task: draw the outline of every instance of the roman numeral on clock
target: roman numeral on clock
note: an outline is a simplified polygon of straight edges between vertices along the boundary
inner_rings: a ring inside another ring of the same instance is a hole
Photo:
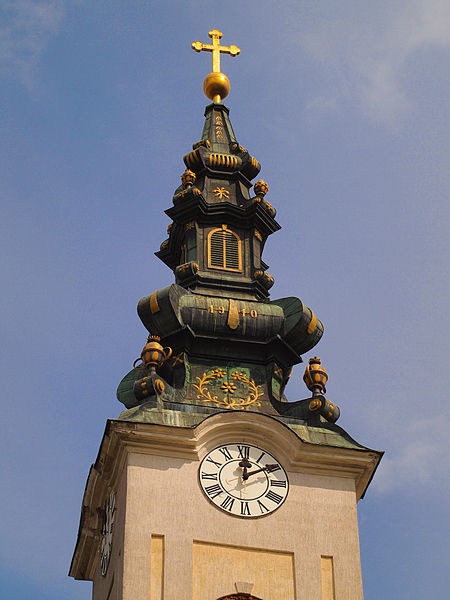
[[[215,484],[208,487],[205,487],[205,490],[209,496],[213,499],[222,493],[222,489],[221,488],[218,484]]]
[[[250,504],[246,501],[241,501],[241,505],[240,514],[242,515],[246,515],[250,516],[251,515],[249,505]]]
[[[258,459],[255,461],[258,463],[260,463],[261,460],[265,454],[265,452],[262,452]]]
[[[224,447],[226,448],[219,448],[219,451],[222,453],[226,460],[232,460],[232,457],[228,449],[228,448]]]
[[[238,450],[239,454],[239,458],[249,458],[250,448],[249,446],[243,446],[237,445]]]
[[[201,472],[201,479],[210,480],[217,480],[217,474],[213,473],[211,473]]]
[[[269,490],[269,492],[264,497],[278,504],[283,500],[283,497],[276,493],[271,490]]]
[[[259,500],[257,501],[262,515],[263,514],[266,512],[269,512],[269,509]]]
[[[281,487],[286,488],[287,484],[287,482],[283,480],[279,481],[270,479],[270,485],[273,487]]]
[[[209,462],[213,464],[217,467],[219,468],[220,467],[222,463],[217,462],[215,461],[210,457],[209,456],[206,460],[206,462]]]
[[[235,500],[232,497],[228,496],[227,496],[220,506],[226,510],[230,511],[231,513],[232,507],[233,505]]]

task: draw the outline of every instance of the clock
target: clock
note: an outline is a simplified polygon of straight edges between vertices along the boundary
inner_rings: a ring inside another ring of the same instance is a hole
[[[105,503],[104,516],[102,528],[102,533],[100,553],[101,555],[100,563],[101,567],[101,574],[105,576],[108,568],[111,552],[113,528],[115,513],[115,492],[111,491]]]
[[[288,476],[279,461],[268,452],[256,446],[242,443],[228,443],[215,448],[204,457],[199,468],[199,479],[200,485],[207,498],[220,509],[234,516],[245,518],[261,517],[271,513],[281,506],[288,494],[289,486]]]

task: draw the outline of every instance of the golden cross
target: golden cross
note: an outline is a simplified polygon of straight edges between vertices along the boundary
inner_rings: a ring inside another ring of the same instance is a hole
[[[212,72],[216,73],[220,73],[220,54],[223,53],[229,54],[233,57],[238,55],[240,53],[240,49],[236,45],[226,46],[220,46],[220,40],[223,34],[215,29],[207,33],[212,40],[212,44],[204,44],[199,41],[195,41],[190,46],[197,52],[205,51],[212,52]]]

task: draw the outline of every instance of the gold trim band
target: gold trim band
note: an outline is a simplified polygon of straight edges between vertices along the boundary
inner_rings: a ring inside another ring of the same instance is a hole
[[[158,289],[151,294],[150,299],[150,309],[152,314],[154,314],[160,311],[160,308],[157,299],[157,295]]]

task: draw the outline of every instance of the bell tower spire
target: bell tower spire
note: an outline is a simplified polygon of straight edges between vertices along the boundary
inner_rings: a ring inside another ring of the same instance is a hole
[[[174,271],[177,284],[195,293],[208,293],[237,299],[260,300],[268,297],[268,291],[274,282],[262,257],[264,246],[269,235],[281,228],[275,219],[276,211],[266,197],[269,187],[263,180],[252,183],[261,168],[257,159],[237,140],[229,116],[229,108],[220,101],[226,94],[223,88],[220,93],[208,94],[214,101],[205,108],[205,120],[201,138],[183,158],[186,168],[181,177],[181,185],[176,189],[172,199],[173,207],[166,210],[166,214],[173,220],[168,229],[168,238],[163,241],[156,255]],[[221,51],[236,56],[240,50],[235,46],[220,46],[221,33],[214,29],[209,33],[213,41],[211,45],[195,42],[191,45],[196,51],[207,50],[213,53],[213,72],[211,76],[222,75],[218,70],[220,66],[219,60]]]
[[[265,600],[306,598],[341,599],[363,600],[355,503],[365,494],[382,454],[360,445],[336,424],[341,412],[336,404],[325,396],[328,377],[319,357],[310,358],[305,373],[306,397],[289,402],[284,394],[293,369],[322,338],[323,325],[311,309],[296,297],[268,299],[274,280],[261,256],[268,237],[279,229],[267,182],[257,178],[262,166],[236,138],[229,117],[229,108],[222,103],[229,90],[229,80],[220,71],[220,53],[239,54],[237,46],[220,46],[221,32],[211,30],[212,44],[192,43],[193,50],[212,52],[213,70],[205,79],[204,92],[213,101],[206,108],[202,136],[183,158],[185,168],[166,213],[171,220],[167,235],[156,254],[172,271],[176,281],[164,288],[151,291],[138,302],[138,314],[147,332],[144,347],[117,388],[117,398],[125,407],[118,418],[108,421],[97,458],[90,471],[83,499],[78,537],[70,571],[73,578],[93,580],[93,600],[136,600],[184,598],[188,600]]]

